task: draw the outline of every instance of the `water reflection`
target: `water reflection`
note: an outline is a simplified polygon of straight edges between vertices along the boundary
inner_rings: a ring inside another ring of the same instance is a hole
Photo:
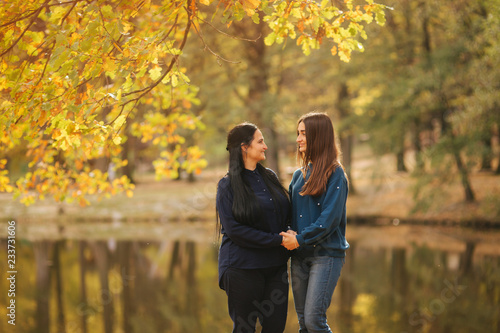
[[[231,322],[227,314],[225,294],[217,286],[217,250],[211,243],[191,240],[159,240],[153,236],[151,241],[123,240],[87,240],[71,239],[49,240],[19,240],[17,250],[18,267],[16,300],[17,308],[16,328],[18,332],[74,332],[91,333],[138,332],[144,333],[163,332],[230,332]],[[332,328],[341,333],[362,332],[412,333],[417,332],[500,332],[500,234],[496,232],[481,232],[455,228],[411,227],[360,227],[350,226],[351,247],[328,315]],[[5,301],[6,295],[2,295],[0,332],[14,331],[5,318]],[[287,332],[297,332],[296,318],[291,297]],[[7,290],[7,284],[4,278],[0,283],[1,291]],[[6,259],[4,255],[0,259],[1,266],[6,268]],[[2,249],[7,243],[2,239]]]

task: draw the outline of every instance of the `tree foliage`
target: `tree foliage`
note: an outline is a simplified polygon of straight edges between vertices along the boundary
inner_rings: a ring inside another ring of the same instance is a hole
[[[388,0],[384,3],[394,9],[386,13],[386,26],[371,25],[366,28],[370,39],[365,43],[366,53],[354,55],[348,64],[334,62],[324,49],[306,58],[288,57],[280,66],[285,68],[285,83],[281,92],[288,100],[286,107],[294,119],[305,110],[317,109],[331,112],[342,142],[349,140],[349,134],[354,134],[360,141],[367,141],[377,158],[386,154],[394,154],[396,163],[390,166],[390,172],[384,167],[372,169],[373,175],[379,177],[400,177],[395,172],[411,171],[416,209],[443,210],[442,201],[457,185],[463,187],[464,201],[473,201],[477,198],[480,205],[490,211],[499,210],[487,208],[487,201],[498,203],[499,192],[481,193],[471,176],[480,170],[500,173],[498,138],[500,119],[498,96],[500,91],[499,36],[500,0],[483,0],[472,3],[467,1],[430,1]],[[345,84],[348,88],[345,93],[340,87]]]
[[[158,176],[174,176],[179,166],[198,173],[206,164],[199,147],[187,145],[181,133],[186,130],[203,129],[203,123],[190,109],[199,102],[197,96],[198,88],[191,83],[184,62],[197,61],[182,53],[191,35],[196,36],[210,50],[203,39],[202,22],[220,31],[213,22],[229,25],[248,16],[257,24],[262,16],[273,32],[265,38],[266,44],[281,43],[287,39],[295,39],[306,54],[324,43],[344,61],[348,61],[352,50],[363,50],[359,39],[367,38],[363,27],[375,19],[381,25],[384,21],[384,6],[368,0],[361,6],[354,6],[352,0],[342,2],[230,0],[127,1],[81,0],[55,1],[49,0],[21,1],[13,0],[0,3],[0,191],[12,192],[24,203],[29,204],[48,195],[59,201],[76,201],[83,205],[88,204],[88,195],[108,196],[124,190],[130,196],[134,187],[127,176],[111,177],[128,162],[121,154],[123,144],[130,134],[157,147],[162,153],[153,163]],[[8,163],[14,152],[24,152],[28,166],[15,181],[8,179]]]
[[[452,184],[461,184],[464,190],[464,201],[473,202],[475,197],[470,178],[471,174],[479,169],[482,156],[487,155],[490,161],[495,159],[495,151],[492,147],[498,128],[498,93],[500,89],[498,66],[498,18],[500,1],[488,0],[472,3],[465,1],[418,1],[394,0],[390,4],[394,9],[387,17],[387,27],[377,33],[371,32],[375,37],[370,39],[366,56],[373,62],[367,71],[363,63],[354,59],[347,67],[355,66],[362,79],[362,90],[354,103],[360,102],[358,121],[364,131],[370,134],[370,142],[377,153],[411,154],[416,157],[405,158],[404,162],[417,180],[414,195],[419,208],[435,208],[441,203],[435,198],[442,197]]]

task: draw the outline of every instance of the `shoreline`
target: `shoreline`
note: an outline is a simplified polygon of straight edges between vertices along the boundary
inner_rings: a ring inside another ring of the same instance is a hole
[[[129,198],[124,194],[118,194],[112,197],[99,200],[94,196],[90,198],[91,206],[81,207],[74,203],[59,203],[52,199],[45,199],[27,207],[14,199],[11,193],[0,193],[0,221],[15,220],[22,223],[43,225],[52,221],[62,224],[73,222],[77,224],[91,222],[114,223],[150,223],[157,224],[187,222],[215,222],[215,199],[217,182],[223,176],[225,171],[221,169],[211,169],[196,177],[196,182],[168,179],[155,181],[152,174],[142,175],[138,180],[133,197]],[[413,179],[407,174],[383,175],[379,177],[373,177],[368,168],[362,171],[357,170],[354,182],[356,192],[348,195],[347,209],[348,223],[359,225],[387,225],[400,224],[469,227],[495,229],[500,228],[500,199],[499,176],[489,173],[475,173],[472,178],[477,195],[477,201],[473,203],[463,202],[461,188],[456,184],[445,189],[448,193],[434,197],[428,209],[415,212],[415,203],[412,194]],[[283,175],[282,180],[283,184],[289,184],[289,175]]]

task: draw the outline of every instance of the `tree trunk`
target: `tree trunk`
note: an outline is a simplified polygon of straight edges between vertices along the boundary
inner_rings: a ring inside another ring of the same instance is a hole
[[[404,151],[400,151],[402,150],[398,151],[396,155],[397,161],[397,171],[403,172],[407,172],[407,169],[404,162]]]
[[[460,271],[462,276],[466,276],[472,273],[473,269],[473,256],[476,244],[474,243],[476,242],[468,241],[467,240],[465,252],[462,255],[460,263]]]
[[[175,270],[175,268],[181,264],[180,244],[179,240],[174,241],[174,245],[172,253],[172,257],[169,268],[168,280],[172,280],[174,276]]]
[[[428,12],[427,7],[426,0],[422,0],[421,5],[424,7],[422,11],[423,12],[422,25],[423,38],[422,39],[422,47],[424,50],[427,63],[427,65],[430,69],[432,67],[431,50],[431,43],[430,20],[430,16]]]
[[[354,136],[351,134],[346,134],[341,140],[342,162],[349,180],[349,190],[351,194],[355,194],[356,192],[354,185],[353,179],[351,174],[352,168],[352,154],[354,143]]]
[[[342,319],[342,324],[345,328],[345,332],[351,332],[354,318],[353,317],[353,307],[356,296],[353,279],[354,279],[355,261],[355,243],[350,242],[350,247],[347,253],[346,259],[344,265],[342,269],[342,274],[339,281],[340,297],[340,312],[340,316]]]
[[[266,139],[269,149],[266,153],[266,163],[268,167],[275,171],[279,179],[281,179],[279,159],[279,153],[280,147],[278,138],[278,134],[273,125],[269,126],[266,132],[267,134]],[[270,124],[273,124],[271,116]]]
[[[415,55],[415,44],[413,34],[413,29],[412,18],[414,17],[414,13],[412,9],[412,0],[407,0],[404,7],[405,23],[405,29],[406,37],[404,41],[404,45],[406,45],[405,52],[406,60],[406,64],[409,65],[414,63]]]
[[[498,154],[497,155],[497,162],[496,175],[500,175],[500,153]],[[498,133],[499,131],[500,133],[500,120],[497,120],[497,135]],[[500,135],[496,136],[499,137],[500,137]]]
[[[422,172],[425,167],[424,162],[422,156],[422,147],[420,139],[420,122],[418,119],[414,119],[414,129],[412,138],[413,144],[413,146],[415,150],[415,166],[416,170],[420,172],[421,170]]]
[[[99,170],[104,173],[109,172],[110,168],[110,161],[109,157],[105,156],[105,154],[102,155],[102,156],[89,161],[91,168],[94,168]],[[106,118],[109,113],[110,113],[111,109],[111,107],[107,106],[102,108],[102,111],[98,118],[100,120],[104,121],[105,124],[106,122]],[[108,176],[113,177],[113,174]]]
[[[492,169],[492,148],[491,137],[489,136],[487,137],[482,140],[485,147],[485,148],[482,154],[481,167],[480,171],[491,171]]]
[[[393,294],[399,296],[399,301],[403,301],[407,293],[408,287],[408,280],[406,266],[406,248],[392,248],[392,275],[391,273],[392,280],[392,285],[395,293]],[[397,304],[398,308],[401,304]]]
[[[88,333],[87,324],[87,313],[86,309],[88,308],[87,303],[87,297],[85,277],[86,273],[86,269],[85,246],[85,242],[80,240],[79,245],[79,250],[80,272],[80,303],[84,306],[84,310],[80,312],[81,322],[81,333]]]
[[[63,290],[61,269],[60,258],[60,247],[64,245],[64,241],[60,240],[54,243],[53,258],[53,270],[55,275],[56,289],[57,311],[57,333],[62,333],[66,332],[65,327],[64,304],[63,299]]]
[[[186,310],[187,308],[188,313],[197,317],[199,312],[199,301],[197,284],[196,277],[196,244],[192,241],[188,241],[185,246],[186,246],[187,260],[188,260],[186,276],[187,288],[187,293],[186,297],[187,305]]]
[[[400,134],[398,139],[396,157],[397,163],[396,168],[397,166],[397,171],[402,172],[407,172],[407,170],[404,159],[405,149],[405,145],[404,140],[405,142],[404,132]]]
[[[101,284],[100,300],[103,311],[104,333],[113,333],[114,314],[113,297],[109,287],[109,280],[108,276],[109,266],[108,249],[106,243],[102,241],[98,241],[92,244],[94,255],[96,260],[99,273],[100,284]]]
[[[134,313],[134,302],[132,286],[133,262],[134,257],[133,257],[131,249],[132,245],[130,241],[124,241],[119,243],[120,265],[121,269],[120,273],[122,281],[123,291],[122,289],[123,311],[123,333],[132,333],[133,329],[131,320]]]
[[[352,194],[356,193],[354,183],[351,176],[352,162],[352,154],[354,143],[354,137],[353,133],[352,128],[344,128],[340,134],[339,132],[340,143],[342,154],[342,162],[349,180],[349,189]],[[337,97],[337,106],[340,116],[341,120],[346,118],[349,114],[350,110],[349,91],[346,82],[341,82],[338,90]]]
[[[462,184],[464,191],[465,197],[465,201],[470,202],[474,202],[475,200],[475,196],[471,186],[469,178],[468,171],[463,162],[459,151],[455,150],[454,152],[454,156],[461,179]]]
[[[130,179],[131,183],[135,184],[134,176],[135,166],[135,160],[136,152],[135,145],[136,139],[130,132],[130,122],[126,121],[123,131],[127,136],[126,140],[122,145],[122,149],[121,158],[128,161],[127,165],[123,166],[121,169],[121,173]]]
[[[50,243],[47,241],[36,241],[33,246],[36,265],[36,292],[37,296],[36,319],[37,333],[49,333],[50,327],[50,309],[49,305],[50,297],[50,280],[49,257],[49,251]]]
[[[406,248],[392,248],[391,273],[391,283],[392,287],[391,300],[393,308],[398,309],[402,316],[400,323],[408,323],[409,317],[406,304],[408,303],[408,298],[409,280],[406,265]]]
[[[469,179],[467,167],[465,166],[460,155],[460,148],[456,147],[454,135],[451,127],[447,122],[446,118],[447,112],[451,110],[451,106],[448,102],[448,99],[444,92],[438,90],[438,95],[442,102],[442,106],[440,109],[439,113],[441,125],[441,133],[444,135],[450,135],[451,141],[451,150],[455,160],[461,179],[465,194],[465,201],[469,202],[473,202],[475,198]],[[429,15],[426,8],[424,9],[424,17],[422,25],[423,33],[423,47],[426,52],[429,67],[431,70],[433,65],[431,57],[431,44],[430,40],[431,36],[429,29]],[[422,3],[424,7],[427,5],[424,0]]]
[[[269,149],[266,153],[266,158],[265,165],[277,173],[280,178],[279,161],[278,163],[279,149],[278,138],[275,130],[274,117],[275,110],[274,108],[276,96],[269,91],[269,62],[266,56],[267,47],[264,42],[264,38],[259,38],[255,41],[250,43],[247,42],[242,44],[246,49],[245,55],[248,66],[248,94],[245,98],[244,102],[247,106],[248,110],[248,119],[259,127],[262,131]],[[263,14],[260,12],[260,24],[251,24],[251,22],[233,22],[233,26],[240,36],[266,36],[269,28],[263,19]]]

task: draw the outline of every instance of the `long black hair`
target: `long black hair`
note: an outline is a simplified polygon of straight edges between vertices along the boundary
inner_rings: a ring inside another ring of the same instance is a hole
[[[239,222],[265,231],[269,231],[269,226],[261,218],[262,213],[260,204],[255,195],[250,185],[243,176],[245,169],[241,147],[251,144],[258,127],[251,123],[246,122],[236,126],[229,131],[227,138],[227,146],[226,148],[229,152],[229,170],[225,177],[229,177],[233,196],[232,212],[235,219]],[[279,211],[279,194],[283,196],[289,201],[288,191],[283,187],[275,173],[271,170],[266,168],[257,162],[257,170],[262,177],[269,190],[276,208],[279,213],[285,213]],[[219,215],[216,208],[217,230],[220,232],[221,225]],[[283,221],[283,228],[285,228],[287,221]]]

